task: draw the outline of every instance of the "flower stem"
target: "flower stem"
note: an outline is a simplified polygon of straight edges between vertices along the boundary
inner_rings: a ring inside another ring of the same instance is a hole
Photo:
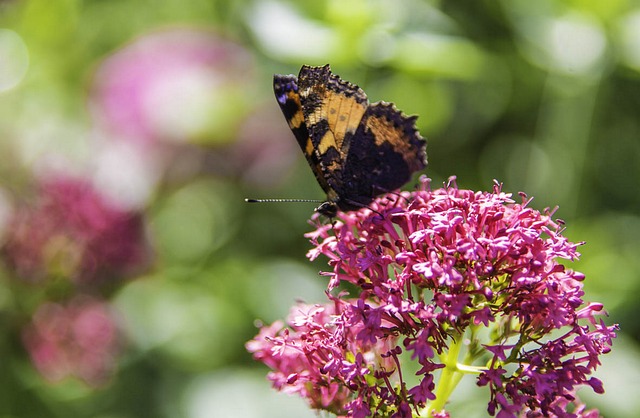
[[[435,395],[436,399],[428,405],[422,416],[430,417],[433,412],[437,412],[443,410],[446,403],[457,385],[462,378],[463,372],[459,369],[457,360],[461,349],[463,345],[462,340],[462,334],[453,339],[448,352],[442,359],[445,366],[442,370]]]

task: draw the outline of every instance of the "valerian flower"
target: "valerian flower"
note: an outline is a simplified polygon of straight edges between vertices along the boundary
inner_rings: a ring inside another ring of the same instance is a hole
[[[250,53],[239,44],[220,36],[213,31],[195,28],[182,27],[157,30],[144,34],[105,59],[98,67],[91,88],[91,109],[99,126],[113,138],[140,145],[147,151],[153,151],[162,143],[180,143],[191,140],[227,142],[234,138],[235,128],[247,107],[246,87],[255,79],[253,71],[255,67]]]
[[[317,229],[307,235],[314,247],[307,255],[312,260],[324,254],[329,260],[328,305],[295,307],[285,326],[279,322],[266,327],[246,346],[253,355],[272,369],[268,377],[280,391],[299,393],[313,407],[352,417],[447,417],[446,403],[463,375],[475,375],[479,386],[488,386],[488,413],[501,417],[540,416],[575,417],[599,417],[598,410],[588,410],[574,395],[579,386],[590,386],[596,393],[603,393],[602,383],[591,375],[599,364],[599,355],[609,352],[617,326],[607,326],[598,316],[605,313],[601,304],[583,302],[583,274],[567,268],[558,261],[578,259],[577,244],[565,239],[561,221],[551,219],[554,211],[540,212],[529,207],[530,201],[523,193],[519,204],[496,183],[491,193],[458,189],[453,179],[443,188],[431,190],[429,180],[423,177],[418,191],[386,195],[375,200],[368,208],[339,214],[333,224],[322,224],[316,215],[311,222]],[[337,291],[339,287],[357,292],[354,297]]]
[[[2,252],[3,258],[19,279],[30,282],[40,282],[50,277],[66,277],[77,283],[89,283],[121,276],[141,268],[148,263],[149,255],[142,216],[138,213],[122,209],[102,194],[89,181],[65,175],[52,175],[40,181],[32,201],[19,203],[9,223]]]
[[[23,340],[35,367],[48,380],[57,381],[70,377],[78,378],[92,386],[99,386],[107,382],[115,366],[115,358],[119,350],[117,331],[114,317],[107,303],[87,296],[77,296],[66,304],[47,302],[40,306],[33,316],[32,321],[23,331]]]

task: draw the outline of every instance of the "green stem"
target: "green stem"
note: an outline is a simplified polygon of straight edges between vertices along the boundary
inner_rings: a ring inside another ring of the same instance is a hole
[[[437,385],[436,395],[436,399],[427,406],[424,416],[431,416],[432,411],[433,412],[441,411],[444,407],[456,386],[459,382],[463,374],[458,367],[457,360],[461,349],[463,345],[462,340],[462,335],[455,338],[450,346],[447,355],[442,359],[445,366],[442,370],[440,378]]]

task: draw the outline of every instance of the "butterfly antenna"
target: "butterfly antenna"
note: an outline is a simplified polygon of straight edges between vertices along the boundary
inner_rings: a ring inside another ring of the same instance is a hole
[[[279,198],[257,199],[253,199],[245,198],[245,202],[250,203],[273,203],[292,202],[301,203],[299,202],[316,203],[322,203],[322,200],[314,199],[297,199]]]

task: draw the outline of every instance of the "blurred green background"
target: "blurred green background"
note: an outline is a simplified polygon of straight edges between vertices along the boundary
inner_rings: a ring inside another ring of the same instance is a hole
[[[585,300],[602,302],[622,331],[597,375],[605,382],[606,395],[582,397],[608,417],[636,417],[640,408],[640,323],[637,319],[640,281],[640,6],[639,0],[441,1],[398,0],[240,1],[206,0],[4,0],[0,2],[0,242],[3,246],[0,272],[0,417],[314,417],[301,400],[274,392],[265,378],[266,368],[252,361],[243,344],[256,334],[256,319],[268,322],[283,318],[295,300],[324,301],[325,280],[317,275],[323,262],[309,263],[305,257],[312,204],[244,204],[244,197],[324,198],[274,100],[271,86],[273,73],[297,73],[302,64],[331,64],[334,72],[364,88],[371,101],[392,101],[407,114],[419,114],[418,126],[428,141],[429,165],[426,172],[436,187],[454,174],[461,188],[489,190],[494,178],[504,183],[505,191],[533,196],[535,209],[559,206],[556,216],[567,222],[566,236],[573,241],[587,241],[574,268],[587,274]],[[469,379],[459,388],[451,406],[452,416],[486,416],[487,395]]]

